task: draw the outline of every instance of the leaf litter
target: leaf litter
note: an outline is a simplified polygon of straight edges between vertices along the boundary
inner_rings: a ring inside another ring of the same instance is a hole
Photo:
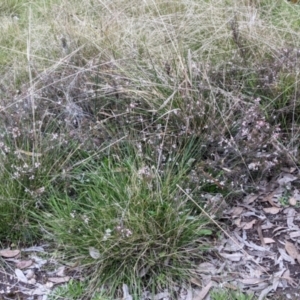
[[[38,300],[46,300],[53,289],[60,284],[67,283],[71,278],[80,279],[80,270],[75,268],[68,268],[63,266],[53,259],[46,259],[39,256],[39,253],[48,254],[44,246],[37,246],[23,249],[5,249],[0,251],[0,255],[3,260],[0,271],[0,299],[16,299],[29,300],[33,299]]]
[[[217,287],[222,288],[237,289],[245,293],[254,293],[257,299],[282,299],[283,294],[285,299],[300,299],[299,287],[300,280],[298,275],[300,271],[300,197],[300,193],[295,182],[299,177],[288,173],[282,173],[275,182],[270,183],[270,187],[262,187],[257,194],[252,193],[236,203],[235,207],[228,208],[225,212],[225,218],[232,221],[216,246],[206,257],[207,262],[199,265],[196,279],[204,292],[208,282],[212,282]],[[208,295],[204,299],[208,300],[212,298]],[[217,271],[222,264],[222,271]],[[196,295],[193,299],[197,299]]]

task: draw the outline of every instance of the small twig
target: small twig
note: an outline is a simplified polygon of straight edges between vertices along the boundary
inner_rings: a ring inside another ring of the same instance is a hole
[[[258,233],[258,235],[260,239],[261,243],[263,247],[266,245],[264,239],[262,232],[262,228],[261,226],[264,221],[264,219],[258,219],[257,221],[256,219],[255,227]]]

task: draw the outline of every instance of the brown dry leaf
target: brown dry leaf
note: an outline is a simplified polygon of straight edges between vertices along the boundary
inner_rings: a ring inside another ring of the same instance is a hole
[[[62,266],[58,268],[56,272],[56,275],[62,277],[65,275],[65,266]]]
[[[243,207],[236,207],[234,208],[233,208],[232,212],[232,216],[233,218],[236,217],[240,216],[243,211]]]
[[[241,218],[237,218],[239,219],[234,220],[234,224],[238,227],[241,227]]]
[[[49,277],[48,280],[49,281],[56,284],[68,282],[70,279],[70,277],[68,276],[64,276],[66,277]]]
[[[32,265],[33,261],[31,260],[20,260],[22,261],[18,261],[16,264],[16,267],[20,269],[28,268],[28,267]]]
[[[283,280],[284,279],[290,280],[291,279],[290,276],[290,270],[288,269],[286,270],[285,271],[282,276]]]
[[[201,281],[196,278],[192,277],[190,279],[191,284],[192,282],[193,284],[199,286],[197,287],[202,287],[202,283],[200,282]]]
[[[280,212],[281,209],[277,207],[266,207],[268,208],[263,208],[263,210],[267,213],[274,214],[278,214],[276,213]]]
[[[266,244],[267,244],[276,243],[274,242],[276,241],[271,238],[264,238],[265,245]]]
[[[203,288],[199,294],[195,296],[193,300],[203,300],[205,298],[209,291],[212,285],[212,281],[211,281],[206,285],[207,286]]]
[[[278,191],[277,190],[273,191],[273,192],[269,194],[260,201],[265,202],[269,202],[272,207],[279,207],[279,205],[275,204],[273,201],[274,196],[275,196]]]
[[[6,258],[11,258],[17,256],[20,252],[20,250],[11,250],[7,249],[5,250],[1,250],[0,252],[0,256],[2,256]]]
[[[286,241],[285,245],[285,249],[290,256],[295,259],[297,258],[299,254],[297,249],[293,243]]]
[[[297,201],[295,197],[291,197],[290,199],[289,197],[289,204],[293,206],[295,206],[297,203]]]
[[[250,204],[254,202],[258,197],[258,195],[251,194],[247,196],[246,197],[243,201],[244,204]]]
[[[237,290],[238,288],[234,285],[227,283],[225,283],[224,286],[225,287],[232,290]]]
[[[253,220],[247,223],[245,223],[243,222],[240,227],[241,227],[245,230],[252,229],[253,225],[257,222],[256,221],[254,218]]]

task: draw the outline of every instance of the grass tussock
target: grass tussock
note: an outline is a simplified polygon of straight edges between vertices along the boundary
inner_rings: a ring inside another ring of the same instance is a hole
[[[159,290],[177,280],[186,278],[201,257],[206,241],[208,219],[189,202],[178,186],[190,192],[200,206],[205,207],[206,195],[221,194],[231,200],[238,200],[243,193],[257,189],[258,184],[267,183],[284,167],[298,167],[299,110],[298,91],[299,57],[298,6],[284,1],[193,1],[90,1],[16,1],[3,1],[0,5],[0,73],[1,181],[0,218],[6,221],[0,224],[0,241],[5,244],[17,241],[32,243],[39,238],[49,238],[72,259],[80,261],[91,278],[88,293],[95,287],[108,286],[116,290],[125,282],[137,293],[141,288]]]
[[[77,175],[74,179],[71,187],[73,191],[70,195],[60,194],[53,192],[48,201],[49,208],[42,219],[45,227],[54,233],[54,237],[68,256],[74,259],[80,258],[87,271],[91,276],[90,285],[100,286],[109,283],[114,289],[122,283],[130,284],[137,292],[140,288],[141,280],[148,283],[143,287],[150,290],[158,286],[164,288],[174,283],[176,279],[187,279],[193,269],[191,265],[201,258],[203,251],[208,247],[204,237],[213,233],[208,227],[209,222],[206,216],[201,214],[196,208],[180,190],[176,185],[186,185],[188,168],[185,164],[190,155],[184,152],[180,162],[176,159],[161,171],[141,160],[138,154],[133,152],[130,156],[121,157],[114,154],[112,158],[103,159],[96,167],[87,169],[78,168]],[[50,220],[44,224],[45,219]],[[101,278],[96,274],[102,274]]]

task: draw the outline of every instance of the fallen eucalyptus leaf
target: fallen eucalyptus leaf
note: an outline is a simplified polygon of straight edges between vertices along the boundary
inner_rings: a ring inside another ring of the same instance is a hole
[[[20,269],[24,269],[27,268],[32,265],[33,261],[31,260],[20,260],[22,261],[18,261],[16,264],[16,267]]]
[[[244,204],[250,204],[255,201],[258,197],[258,195],[251,194],[247,196],[246,196],[244,200],[243,201]]]
[[[265,244],[276,243],[274,242],[276,241],[271,238],[264,238],[264,239]]]
[[[245,230],[252,229],[253,225],[257,222],[256,221],[254,218],[253,220],[247,223],[241,223],[241,224],[240,228],[241,227]]]
[[[2,256],[6,258],[9,258],[17,256],[20,252],[20,250],[13,250],[7,249],[5,250],[1,250],[0,252],[0,256]]]
[[[26,283],[28,282],[28,280],[24,274],[20,269],[15,269],[15,273],[19,281]]]
[[[232,213],[232,217],[234,218],[240,216],[244,209],[243,207],[235,207],[234,209],[233,207]]]
[[[285,245],[285,249],[290,256],[295,259],[298,257],[298,253],[299,254],[297,249],[293,243],[286,241]]]
[[[277,214],[281,209],[277,207],[266,207],[268,208],[263,208],[263,210],[267,213],[273,214]]]

